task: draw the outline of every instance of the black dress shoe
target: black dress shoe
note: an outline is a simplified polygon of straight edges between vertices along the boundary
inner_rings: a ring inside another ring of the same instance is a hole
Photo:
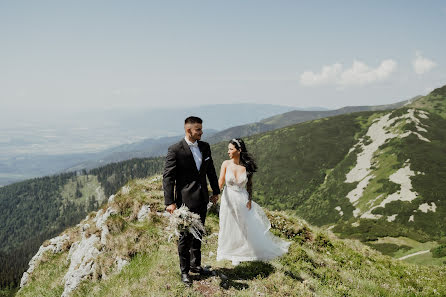
[[[182,273],[181,276],[181,281],[188,286],[191,286],[192,282],[188,273]]]
[[[194,273],[199,273],[200,275],[207,276],[212,275],[213,273],[210,269],[206,268],[201,267],[203,266],[197,266],[199,267],[194,267],[190,268],[190,271]]]

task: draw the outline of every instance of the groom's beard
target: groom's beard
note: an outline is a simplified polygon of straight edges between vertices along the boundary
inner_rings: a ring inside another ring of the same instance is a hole
[[[194,138],[191,134],[190,139],[194,140],[192,141],[194,142],[198,140],[201,140],[201,135],[196,135]]]

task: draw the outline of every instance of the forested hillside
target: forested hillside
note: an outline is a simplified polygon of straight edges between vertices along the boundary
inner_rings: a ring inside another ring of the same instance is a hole
[[[317,225],[329,227],[342,236],[357,238],[393,256],[401,256],[423,249],[427,251],[446,242],[446,201],[444,197],[446,174],[446,86],[435,90],[427,96],[419,98],[410,105],[389,111],[360,112],[312,121],[245,138],[247,145],[259,164],[259,171],[254,177],[255,199],[264,206],[278,210],[290,210]],[[214,145],[214,158],[219,165],[227,156],[227,142]],[[425,261],[438,263],[442,262],[431,257]]]
[[[42,242],[65,229],[78,223],[89,212],[96,209],[113,193],[120,187],[132,179],[145,177],[160,172],[163,165],[163,160],[158,158],[149,158],[147,159],[134,159],[118,163],[114,163],[89,171],[73,172],[33,179],[17,183],[0,188],[0,250],[0,287],[16,286],[31,257],[35,253]]]

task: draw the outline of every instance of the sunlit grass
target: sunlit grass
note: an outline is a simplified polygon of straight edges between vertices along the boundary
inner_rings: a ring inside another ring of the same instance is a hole
[[[131,219],[136,204],[150,203],[154,209],[162,208],[162,199],[159,182],[150,183],[147,179],[129,182],[130,194],[118,193],[115,204],[126,208],[121,210],[121,218],[126,221],[126,226],[122,230],[118,228],[111,234],[105,255],[112,259],[118,255],[129,258],[129,263],[119,274],[115,272],[113,261],[108,263],[110,267],[104,267],[98,278],[84,280],[72,296],[311,296],[431,296],[437,294],[446,294],[446,285],[443,281],[446,276],[446,266],[419,266],[392,259],[354,240],[339,240],[331,233],[309,225],[304,221],[290,214],[266,211],[273,224],[273,233],[292,242],[288,253],[282,257],[269,262],[245,262],[235,267],[228,261],[216,261],[218,218],[214,210],[208,215],[206,223],[207,235],[203,238],[202,259],[203,265],[210,265],[217,275],[206,277],[192,274],[193,286],[189,288],[181,284],[176,241],[167,242],[167,233],[164,229],[167,225],[167,219],[155,215],[143,223]],[[66,260],[67,252],[57,255],[49,256],[36,270],[32,277],[32,282],[19,292],[16,296],[59,296],[63,290],[62,280],[68,268]],[[398,238],[393,240],[384,238],[380,241],[404,243],[413,243],[410,239]],[[100,260],[101,266],[108,261]],[[138,236],[138,241],[131,240]]]

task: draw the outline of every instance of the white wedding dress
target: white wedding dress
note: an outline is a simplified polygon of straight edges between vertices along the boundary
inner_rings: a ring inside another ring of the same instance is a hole
[[[231,260],[234,266],[243,261],[269,260],[280,256],[287,252],[288,248],[291,243],[274,236],[269,230],[271,226],[270,222],[261,207],[252,200],[250,211],[246,206],[249,195],[246,186],[248,179],[245,171],[237,180],[232,171],[227,168],[225,176],[226,185],[222,193],[219,217],[219,230],[217,254],[217,262],[224,259]]]

